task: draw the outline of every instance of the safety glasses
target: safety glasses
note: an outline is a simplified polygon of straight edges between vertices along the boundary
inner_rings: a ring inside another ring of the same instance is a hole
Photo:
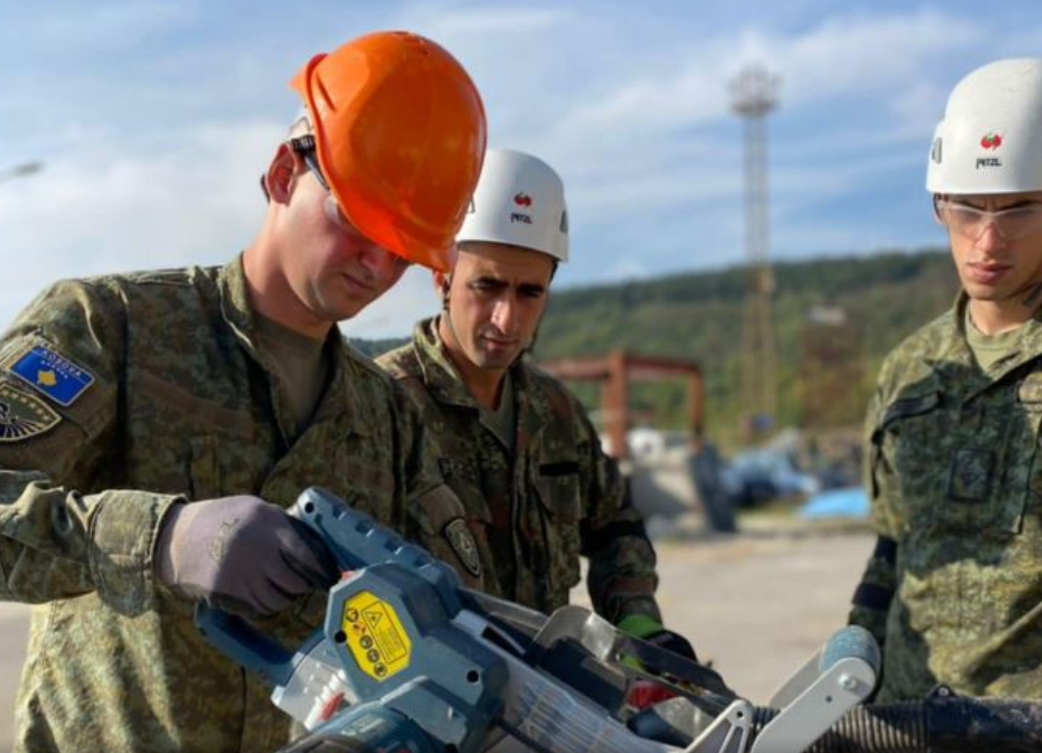
[[[973,241],[979,241],[989,224],[993,224],[1002,240],[1011,241],[1023,238],[1037,231],[1042,231],[1042,203],[1036,202],[997,211],[986,211],[949,199],[935,199],[935,211],[938,221],[953,231]]]

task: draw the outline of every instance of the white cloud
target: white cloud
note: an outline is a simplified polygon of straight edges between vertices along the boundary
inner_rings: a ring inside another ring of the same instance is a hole
[[[670,55],[656,54],[654,66],[638,65],[638,73],[618,79],[608,92],[594,82],[583,88],[597,92],[594,98],[581,99],[556,122],[555,136],[580,142],[588,134],[608,135],[615,144],[649,132],[669,135],[701,124],[731,117],[727,84],[746,63],[759,62],[782,77],[781,99],[783,108],[834,106],[837,98],[848,101],[901,102],[928,87],[931,57],[956,50],[973,39],[973,27],[960,19],[927,10],[880,17],[860,13],[827,19],[804,34],[786,36],[756,28],[730,31],[709,39],[695,39],[688,45],[673,47]]]
[[[930,63],[938,56],[949,54],[974,42],[980,35],[979,25],[955,15],[928,9],[896,11],[889,15],[875,15],[862,11],[849,12],[828,18],[806,35],[790,38],[771,38],[764,41],[765,52],[785,79],[785,98],[794,104],[807,101],[830,102],[835,97],[852,98],[902,91],[937,74],[937,66]],[[760,46],[755,42],[749,41],[751,49]]]
[[[183,140],[162,153],[149,155],[123,154],[117,145],[99,146],[94,150],[48,166],[38,175],[0,185],[0,220],[4,234],[0,265],[16,273],[0,276],[0,323],[5,324],[41,288],[59,278],[160,267],[223,263],[247,245],[260,225],[265,203],[256,183],[283,131],[281,123],[214,123],[184,134]]]

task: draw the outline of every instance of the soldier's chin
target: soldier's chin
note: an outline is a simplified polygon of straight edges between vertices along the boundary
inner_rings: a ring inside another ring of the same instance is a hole
[[[1010,297],[1008,293],[1004,294],[992,286],[970,283],[964,283],[964,288],[968,296],[971,300],[992,302],[1001,300]]]
[[[490,352],[482,350],[479,354],[478,362],[476,364],[480,369],[487,370],[500,371],[506,369],[513,363],[517,356],[517,352],[510,352],[502,351]]]

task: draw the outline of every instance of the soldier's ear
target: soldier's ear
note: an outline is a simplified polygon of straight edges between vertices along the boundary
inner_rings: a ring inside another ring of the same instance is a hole
[[[439,271],[434,271],[433,277],[437,293],[441,300],[441,307],[443,311],[447,312],[449,308],[450,293],[451,285],[451,273],[447,274]]]
[[[298,158],[288,144],[284,143],[279,146],[263,178],[264,186],[271,201],[282,204],[287,204],[292,191],[295,177],[298,170]]]
[[[450,275],[440,271],[433,271],[433,277],[436,290],[440,297],[444,298],[447,297],[449,292],[451,281]]]

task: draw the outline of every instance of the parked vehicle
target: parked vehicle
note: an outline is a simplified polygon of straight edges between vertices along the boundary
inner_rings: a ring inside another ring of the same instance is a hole
[[[766,448],[759,448],[738,453],[721,471],[721,481],[733,503],[740,507],[752,507],[773,499],[796,495],[814,495],[822,489],[822,483],[816,476],[799,470],[791,452]]]

